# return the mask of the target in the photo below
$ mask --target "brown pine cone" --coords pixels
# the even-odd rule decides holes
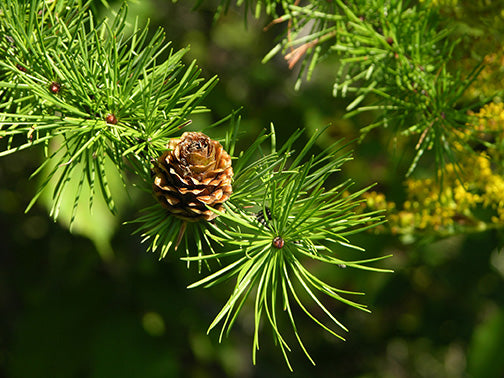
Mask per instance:
[[[202,219],[210,221],[218,215],[206,207],[208,206],[223,212],[223,203],[228,199],[232,192],[231,184],[233,173],[231,165],[231,158],[218,141],[214,141],[202,133],[198,132],[184,132],[180,139],[173,139],[169,142],[168,149],[156,161],[153,168],[154,180],[153,184],[154,196],[169,212],[178,217],[187,221],[198,221]]]

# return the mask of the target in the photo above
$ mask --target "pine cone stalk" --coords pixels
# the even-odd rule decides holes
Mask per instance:
[[[208,206],[219,211],[223,211],[223,204],[230,196],[232,192],[232,182],[233,170],[231,164],[231,158],[219,142],[211,139],[201,132],[186,132],[178,139],[172,139],[168,145],[168,149],[155,161],[153,169],[153,191],[155,197],[168,212],[181,219],[192,222],[203,220],[210,221],[218,216]]]

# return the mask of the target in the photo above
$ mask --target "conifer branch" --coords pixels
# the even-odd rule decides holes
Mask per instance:
[[[138,178],[138,186],[158,200],[133,221],[148,250],[159,253],[160,260],[176,250],[187,263],[196,261],[200,272],[204,264],[211,273],[189,287],[211,286],[233,279],[235,287],[226,303],[211,324],[210,329],[222,324],[221,337],[230,330],[250,296],[255,295],[253,357],[255,363],[261,322],[267,320],[289,366],[287,338],[281,325],[280,308],[285,310],[298,344],[313,364],[297,328],[293,309],[296,305],[311,319],[329,333],[341,338],[336,329],[348,331],[320,298],[324,296],[364,311],[367,307],[345,297],[358,293],[341,290],[322,280],[308,269],[306,263],[329,264],[338,270],[346,267],[379,272],[390,271],[368,265],[383,258],[345,260],[337,253],[343,248],[350,248],[360,254],[364,250],[352,244],[350,236],[382,223],[381,211],[357,212],[364,189],[350,193],[350,180],[329,188],[328,181],[351,156],[347,145],[339,141],[315,156],[310,153],[324,130],[317,131],[299,152],[292,147],[304,130],[299,130],[278,146],[274,127],[263,133],[242,152],[236,149],[240,118],[234,113],[220,123],[229,122],[229,130],[221,144],[199,132],[180,133],[191,121],[191,115],[205,110],[199,103],[216,83],[216,77],[204,82],[194,61],[187,66],[181,62],[186,50],[172,51],[161,29],[149,37],[149,28],[136,21],[131,33],[125,33],[127,8],[124,4],[111,19],[97,20],[90,8],[91,2],[32,0],[26,3],[0,0],[0,59],[0,157],[41,145],[46,157],[34,174],[44,178],[28,208],[33,205],[51,181],[55,181],[51,217],[57,219],[65,196],[72,195],[73,218],[83,187],[88,185],[91,197],[100,192],[111,211],[116,212],[114,195],[108,183],[108,164],[121,173],[125,189],[130,185],[123,173],[130,172]],[[66,191],[73,177],[79,178],[75,193]],[[266,11],[273,15],[272,2],[266,2]],[[333,35],[318,35],[316,44]],[[322,311],[326,321],[315,314],[314,307]]]
[[[47,159],[54,161],[52,170],[47,173],[39,169],[38,174],[47,174],[38,196],[52,177],[59,177],[53,197],[60,198],[77,164],[81,164],[86,173],[85,181],[93,193],[98,187],[111,211],[115,211],[114,202],[107,184],[105,162],[111,160],[120,173],[126,168],[125,160],[137,160],[146,169],[132,163],[127,167],[137,169],[137,174],[149,175],[150,159],[165,149],[169,138],[190,122],[189,115],[205,110],[198,104],[217,82],[215,77],[205,82],[199,77],[200,71],[193,62],[187,67],[180,61],[187,50],[173,51],[162,30],[158,30],[148,39],[148,25],[141,27],[137,21],[130,36],[123,32],[126,22],[127,6],[121,7],[113,19],[97,21],[84,5],[81,9],[78,3],[70,2],[67,8],[55,9],[54,2],[34,1],[21,7],[17,2],[2,2],[2,28],[6,37],[2,41],[0,66],[5,78],[0,85],[2,90],[1,136],[4,142],[2,156],[40,144],[44,145]],[[28,23],[20,22],[26,18],[30,19]]]
[[[304,80],[310,80],[319,63],[333,56],[338,58],[332,91],[334,97],[349,98],[345,117],[351,117],[364,112],[372,112],[376,119],[362,128],[362,138],[375,127],[391,127],[397,137],[404,136],[417,139],[413,158],[406,176],[414,171],[424,154],[434,153],[436,165],[434,172],[441,172],[446,164],[457,164],[456,143],[460,142],[456,133],[465,131],[468,119],[466,112],[479,106],[480,102],[462,105],[465,91],[476,79],[483,67],[478,65],[465,77],[458,71],[452,71],[454,52],[461,42],[453,36],[454,25],[442,20],[439,9],[426,2],[416,3],[401,0],[345,1],[311,1],[301,4],[297,1],[272,1],[266,1],[267,14],[276,18],[265,29],[270,29],[272,25],[283,24],[285,32],[282,40],[262,59],[265,63],[278,53],[283,54],[290,68],[301,65],[295,86],[298,90]],[[263,2],[247,1],[236,1],[249,10],[255,3],[257,10]],[[224,9],[229,8],[230,0],[226,1]],[[283,9],[283,14],[276,14],[277,9]]]

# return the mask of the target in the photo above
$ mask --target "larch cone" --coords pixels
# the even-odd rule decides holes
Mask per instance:
[[[168,149],[155,161],[153,169],[153,190],[155,198],[173,215],[187,221],[212,220],[218,215],[207,207],[223,212],[223,204],[232,194],[232,185],[233,170],[231,164],[231,158],[219,142],[211,139],[201,132],[186,132],[178,139],[173,139],[169,142]]]

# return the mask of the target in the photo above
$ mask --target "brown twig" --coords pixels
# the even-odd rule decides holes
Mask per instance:
[[[292,69],[295,65],[301,58],[306,52],[309,49],[314,46],[318,43],[319,39],[318,38],[313,41],[309,42],[308,42],[296,48],[291,50],[291,52],[290,52],[284,56],[285,60],[287,60],[289,64],[289,69]]]

